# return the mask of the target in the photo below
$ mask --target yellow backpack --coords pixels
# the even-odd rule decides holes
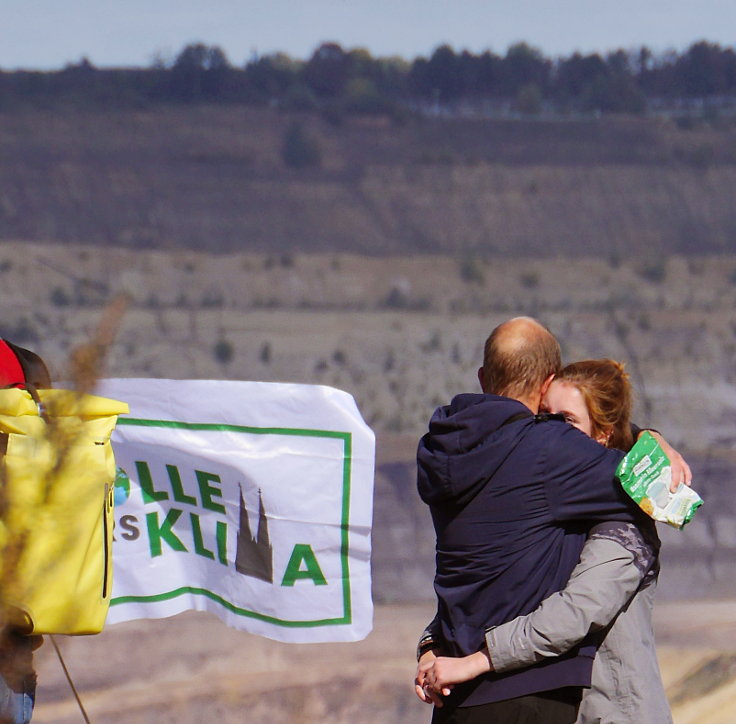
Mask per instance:
[[[7,444],[0,463],[0,590],[8,621],[26,633],[91,634],[102,630],[108,610],[112,585],[112,562],[113,490],[115,466],[110,436],[119,415],[128,412],[127,403],[61,389],[0,389],[0,445]]]

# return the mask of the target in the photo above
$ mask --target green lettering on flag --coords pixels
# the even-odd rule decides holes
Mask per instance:
[[[222,498],[222,491],[209,483],[214,482],[220,483],[220,477],[214,474],[196,470],[195,472],[199,487],[202,506],[206,509],[225,514],[225,507],[218,503],[213,502],[212,496]]]
[[[158,523],[158,512],[156,511],[146,514],[146,519],[148,530],[150,553],[153,558],[162,554],[162,541],[165,541],[173,550],[187,552],[186,548],[180,539],[173,533],[172,528],[175,523],[181,515],[183,511],[171,507],[160,527]]]
[[[310,545],[306,544],[296,544],[293,550],[285,571],[281,585],[284,586],[293,586],[298,579],[311,579],[315,585],[326,585],[327,582]],[[301,569],[303,563],[305,568]]]
[[[209,559],[214,560],[214,553],[206,548],[204,546],[199,516],[194,513],[190,513],[190,517],[195,553]]]
[[[142,493],[144,503],[148,503],[168,499],[168,494],[164,491],[154,491],[152,477],[147,463],[143,461],[136,461],[135,464]]]
[[[216,538],[218,559],[221,564],[228,565],[227,554],[227,524],[221,521],[216,521]]]
[[[197,502],[196,498],[188,495],[184,493],[180,475],[177,466],[167,464],[166,467],[171,485],[173,496],[175,501],[190,504],[188,505],[196,506]]]

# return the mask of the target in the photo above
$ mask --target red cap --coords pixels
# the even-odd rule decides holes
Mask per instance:
[[[4,341],[0,339],[0,386],[6,386],[25,382],[25,375],[16,355]]]

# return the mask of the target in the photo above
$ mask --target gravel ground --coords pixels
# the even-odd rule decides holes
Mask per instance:
[[[59,638],[65,660],[79,690],[92,722],[138,723],[263,721],[272,724],[287,722],[347,724],[418,724],[428,721],[429,709],[415,700],[411,686],[414,670],[413,654],[416,635],[431,613],[431,605],[380,605],[376,610],[374,631],[363,641],[351,644],[287,645],[232,630],[208,614],[190,613],[164,620],[132,622],[114,625],[96,637]],[[655,621],[664,680],[673,706],[675,724],[732,724],[736,693],[736,600],[667,602],[658,607]],[[38,654],[39,692],[34,722],[63,724],[81,721],[81,716],[50,644],[46,642]]]

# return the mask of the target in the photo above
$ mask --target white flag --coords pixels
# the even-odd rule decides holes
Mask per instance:
[[[371,631],[370,542],[375,446],[374,435],[362,419],[350,394],[332,388],[308,385],[197,380],[103,379],[95,393],[130,403],[130,415],[120,417],[112,442],[119,471],[116,490],[113,594],[107,622],[166,617],[190,609],[212,611],[230,626],[286,642],[352,641],[362,639]]]

